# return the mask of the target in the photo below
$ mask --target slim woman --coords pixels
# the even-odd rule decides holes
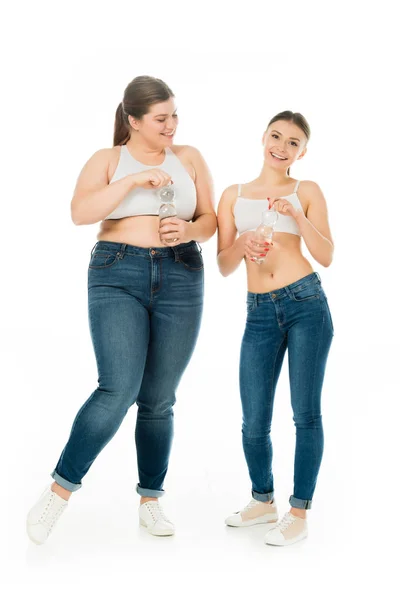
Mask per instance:
[[[228,517],[225,523],[236,528],[265,523],[269,526],[264,542],[274,545],[289,545],[307,537],[306,511],[311,508],[323,451],[323,433],[321,411],[321,394],[327,358],[333,335],[333,327],[327,300],[319,277],[301,251],[302,238],[313,258],[325,268],[332,264],[333,244],[328,221],[326,201],[318,185],[311,181],[297,181],[290,176],[290,166],[306,154],[310,131],[308,123],[301,114],[284,111],[273,118],[263,136],[264,162],[261,172],[256,179],[243,185],[233,185],[224,191],[218,208],[218,262],[221,273],[226,277],[235,270],[244,258],[247,270],[247,320],[241,348],[240,367],[240,389],[243,415],[242,442],[252,486],[252,500],[243,510]],[[291,402],[296,432],[294,471],[294,490],[289,500],[290,509],[279,522],[277,508],[274,498],[274,482],[272,470],[272,447],[270,434],[275,390],[286,349],[288,353]],[[258,240],[254,231],[260,223],[262,212],[276,210],[278,217],[272,242]]]
[[[193,352],[199,330],[203,301],[203,262],[197,242],[207,241],[216,231],[216,218],[213,205],[211,178],[201,154],[193,147],[173,144],[178,122],[174,94],[162,80],[142,75],[129,83],[116,113],[113,147],[97,151],[85,165],[79,177],[71,205],[72,219],[76,226],[101,222],[98,240],[91,254],[88,272],[88,303],[90,328],[98,369],[98,386],[76,415],[69,438],[52,473],[54,481],[31,510],[27,522],[28,535],[37,545],[44,542],[67,505],[71,494],[81,487],[83,478],[100,452],[116,433],[130,406],[136,402],[138,408],[135,434],[139,481],[136,489],[140,496],[139,521],[151,534],[161,536],[174,534],[174,526],[164,513],[158,499],[162,496],[173,435],[173,408],[177,386]],[[159,189],[173,183],[177,216],[159,220]]]

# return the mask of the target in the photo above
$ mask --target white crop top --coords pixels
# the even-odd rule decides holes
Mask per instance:
[[[267,199],[257,200],[248,199],[241,196],[241,184],[238,185],[238,196],[234,208],[234,217],[237,230],[240,235],[246,231],[255,230],[261,222],[261,218],[262,212],[269,209],[269,203]],[[301,235],[295,219],[291,216],[279,214],[278,220],[274,228],[275,232],[289,233],[300,236]],[[300,182],[298,180],[293,193],[287,196],[280,196],[290,202],[296,209],[303,210],[297,192]]]
[[[161,165],[151,166],[143,164],[133,158],[127,147],[121,146],[119,162],[110,183],[131,174],[156,168],[161,169],[170,175],[173,182],[173,187],[175,191],[175,204],[178,218],[188,221],[192,219],[196,209],[196,188],[192,179],[179,159],[169,148],[165,148],[165,159]],[[158,190],[148,189],[138,187],[129,193],[112,213],[104,219],[120,219],[126,217],[144,215],[158,215],[160,206],[160,200],[158,196]]]

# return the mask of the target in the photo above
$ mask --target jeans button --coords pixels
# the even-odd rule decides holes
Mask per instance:
[[[151,252],[152,255],[155,255],[156,253],[155,249],[154,251],[153,249]]]

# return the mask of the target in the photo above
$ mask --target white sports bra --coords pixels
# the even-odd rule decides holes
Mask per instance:
[[[127,147],[121,146],[119,162],[110,183],[131,174],[156,168],[160,168],[171,176],[175,193],[175,204],[178,218],[188,221],[192,219],[196,209],[197,198],[195,184],[179,159],[169,148],[165,148],[165,159],[161,165],[153,166],[143,164],[133,158]],[[129,193],[113,212],[104,219],[120,219],[126,217],[144,215],[159,215],[160,200],[158,196],[158,190],[146,189],[139,187]]]
[[[267,199],[257,200],[248,199],[241,196],[241,184],[238,185],[238,196],[234,208],[234,214],[236,227],[239,235],[246,231],[255,230],[261,222],[261,218],[262,212],[269,209],[269,203]],[[274,228],[275,232],[289,233],[300,236],[301,235],[295,219],[291,216],[279,214],[278,220]],[[296,209],[303,210],[299,199],[297,193],[300,181],[297,181],[293,193],[287,196],[280,196],[290,202]]]

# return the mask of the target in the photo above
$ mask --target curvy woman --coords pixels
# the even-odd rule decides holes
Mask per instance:
[[[296,181],[290,174],[290,166],[305,156],[311,129],[302,114],[285,111],[272,118],[263,136],[264,164],[258,177],[249,183],[229,186],[223,193],[218,210],[218,262],[221,273],[226,276],[232,273],[244,258],[247,270],[247,320],[241,348],[240,367],[240,391],[243,411],[242,442],[252,486],[252,499],[244,509],[228,517],[225,524],[235,527],[245,527],[262,523],[269,524],[265,542],[274,545],[289,545],[307,537],[306,511],[311,508],[323,451],[323,432],[321,412],[321,394],[327,358],[333,335],[333,327],[329,308],[320,277],[302,253],[301,244],[302,238],[314,260],[326,268],[332,263],[333,243],[328,221],[326,201],[320,188],[314,181]],[[289,500],[290,509],[279,522],[274,495],[274,482],[272,470],[272,447],[270,435],[275,390],[286,350],[288,354],[291,401],[296,432],[294,471],[294,490]],[[255,230],[260,223],[262,212],[276,210],[278,217],[272,242],[256,240]]]
[[[198,244],[209,239],[216,231],[216,218],[213,205],[211,178],[201,154],[193,147],[173,144],[178,122],[174,94],[162,80],[142,75],[129,83],[116,113],[113,147],[97,151],[88,161],[79,176],[71,206],[73,222],[77,225],[101,223],[97,242],[91,253],[88,272],[88,304],[90,328],[98,369],[98,386],[76,415],[69,438],[52,472],[53,482],[29,513],[27,523],[28,536],[38,545],[44,542],[68,504],[71,494],[81,487],[83,478],[100,452],[116,433],[130,407],[136,402],[138,408],[135,435],[139,481],[136,489],[140,496],[139,519],[151,534],[160,536],[173,535],[174,526],[164,513],[159,503],[167,470],[173,434],[173,408],[177,386],[194,350],[201,320],[203,300],[203,262]],[[173,183],[177,216],[159,221],[159,189]]]

